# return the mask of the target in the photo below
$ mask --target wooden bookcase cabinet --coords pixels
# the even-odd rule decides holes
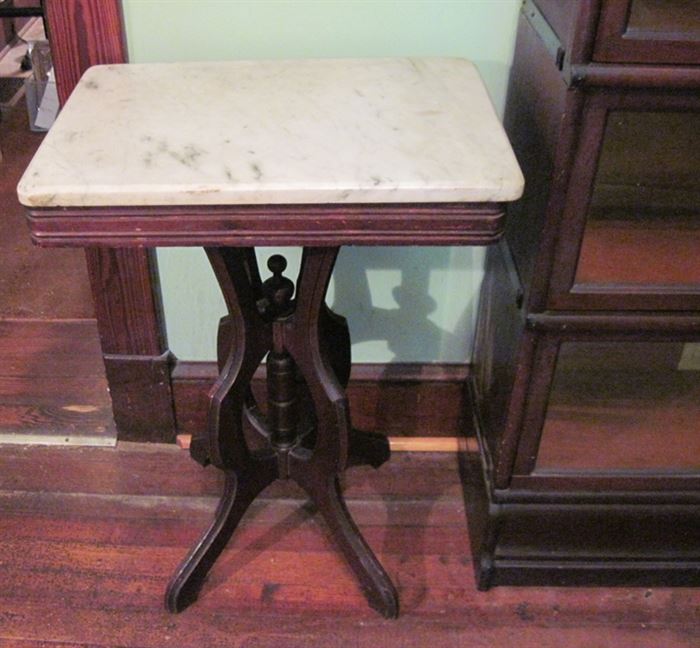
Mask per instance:
[[[521,16],[504,121],[526,177],[526,194],[509,212],[505,241],[489,250],[479,315],[473,388],[482,456],[481,467],[467,466],[474,501],[470,526],[480,588],[501,584],[661,584],[700,585],[700,93],[700,20],[677,22],[681,1],[525,0]]]

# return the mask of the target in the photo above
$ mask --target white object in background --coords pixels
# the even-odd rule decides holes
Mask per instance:
[[[36,127],[48,130],[55,120],[59,109],[59,104],[54,72],[53,69],[48,72],[48,81],[38,109],[37,116],[34,123]]]
[[[700,370],[700,343],[684,343],[682,354],[678,364],[678,370],[683,371],[696,371]]]

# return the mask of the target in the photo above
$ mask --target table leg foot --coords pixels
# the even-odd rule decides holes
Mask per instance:
[[[347,467],[354,466],[369,465],[374,468],[378,468],[390,458],[390,448],[388,438],[384,435],[372,432],[362,431],[354,428],[350,430],[349,439],[348,458]]]
[[[211,524],[199,541],[183,561],[172,577],[165,594],[165,607],[171,612],[180,612],[195,601],[210,569],[223,550],[249,506],[261,491],[278,478],[276,458],[272,456],[263,460],[256,460],[251,468],[238,474],[230,470],[226,471],[224,491]]]
[[[397,592],[388,575],[360,533],[348,510],[341,492],[338,477],[330,479],[325,488],[305,489],[322,515],[332,535],[358,580],[362,590],[370,606],[386,618],[397,618],[399,613],[399,601]]]

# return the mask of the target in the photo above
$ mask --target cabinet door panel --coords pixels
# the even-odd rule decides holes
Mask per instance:
[[[675,39],[681,41],[700,41],[700,4],[695,0],[631,0],[627,23],[626,36],[630,38],[665,40]]]
[[[700,112],[665,112],[611,111],[608,116],[584,231],[574,284],[591,286],[608,284],[643,286],[650,288],[681,287],[700,288]]]
[[[548,303],[551,308],[580,309],[691,310],[700,308],[700,100],[688,94],[647,93],[609,94],[598,92],[587,98],[577,155],[575,160],[554,261]]]
[[[534,474],[573,472],[651,472],[700,473],[700,344],[696,342],[618,341],[610,342],[586,341],[565,341],[560,345],[545,415]]]

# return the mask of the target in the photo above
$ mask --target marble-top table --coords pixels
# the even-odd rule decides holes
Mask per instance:
[[[346,321],[325,306],[325,294],[339,246],[347,244],[416,245],[485,244],[498,240],[503,228],[503,203],[519,198],[524,180],[475,67],[465,59],[424,59],[252,61],[97,66],[86,71],[19,183],[18,195],[27,209],[32,239],[41,245],[130,246],[187,245],[205,246],[230,311],[220,324],[218,351],[221,374],[211,391],[208,430],[192,439],[191,454],[203,464],[212,463],[226,473],[226,485],[213,523],[177,571],[166,592],[166,606],[176,612],[190,603],[251,502],[266,485],[278,478],[292,478],[304,488],[317,505],[372,606],[388,617],[398,615],[398,599],[391,581],[353,523],[338,486],[338,476],[347,465],[383,463],[389,456],[386,438],[353,430],[344,391],[350,373],[350,341]],[[262,282],[255,258],[254,245],[305,245],[297,285],[282,275],[286,262],[279,256],[270,260],[271,278]],[[265,357],[267,361],[268,404],[261,409],[248,388],[254,371]],[[263,449],[248,447],[245,436],[261,437]]]

